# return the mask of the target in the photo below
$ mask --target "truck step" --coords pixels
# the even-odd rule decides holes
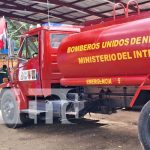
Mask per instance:
[[[29,109],[25,109],[20,111],[22,112],[20,113],[25,113],[34,115],[38,115],[42,113],[46,113],[46,111],[42,110]]]

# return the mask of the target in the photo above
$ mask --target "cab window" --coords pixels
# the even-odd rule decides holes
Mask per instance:
[[[27,37],[27,38],[23,40],[23,45],[22,49],[21,58],[28,59],[30,59],[36,57],[38,54],[38,46],[39,48],[38,42],[39,44],[38,39],[38,35],[34,35],[34,36]]]
[[[58,48],[60,45],[63,39],[69,35],[67,34],[50,34],[50,40],[51,38],[50,43],[50,44],[52,48]]]
[[[26,44],[26,39],[23,39],[22,43],[23,42],[22,48],[21,57],[21,58],[26,59],[27,57]]]
[[[39,44],[38,39],[38,35],[36,35],[34,36],[28,37],[27,40],[27,59],[29,59],[37,56],[38,54],[38,46],[39,48],[38,42]]]

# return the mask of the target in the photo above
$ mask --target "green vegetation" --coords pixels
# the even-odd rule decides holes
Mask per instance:
[[[6,17],[7,25],[7,30],[9,37],[15,41],[15,46],[18,50],[19,46],[20,40],[19,36],[23,34],[25,31],[29,30],[29,28],[30,24],[26,23],[13,20],[11,20],[7,18]]]

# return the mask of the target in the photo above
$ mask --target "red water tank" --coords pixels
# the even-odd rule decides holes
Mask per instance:
[[[61,72],[65,78],[72,78],[95,77],[119,76],[146,75],[150,73],[150,17],[145,19],[141,19],[136,21],[132,21],[120,24],[105,27],[87,31],[72,35],[68,37],[64,40],[59,48],[58,57],[58,61],[59,67]]]

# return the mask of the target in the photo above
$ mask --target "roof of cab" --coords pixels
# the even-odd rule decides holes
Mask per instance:
[[[53,26],[55,25],[51,26],[52,25],[48,26],[44,25],[44,26],[32,28],[28,31],[24,33],[27,34],[31,34],[35,32],[41,31],[42,30],[57,31],[74,32],[77,33],[81,31],[81,28],[83,28],[83,26],[79,26],[67,25]]]

